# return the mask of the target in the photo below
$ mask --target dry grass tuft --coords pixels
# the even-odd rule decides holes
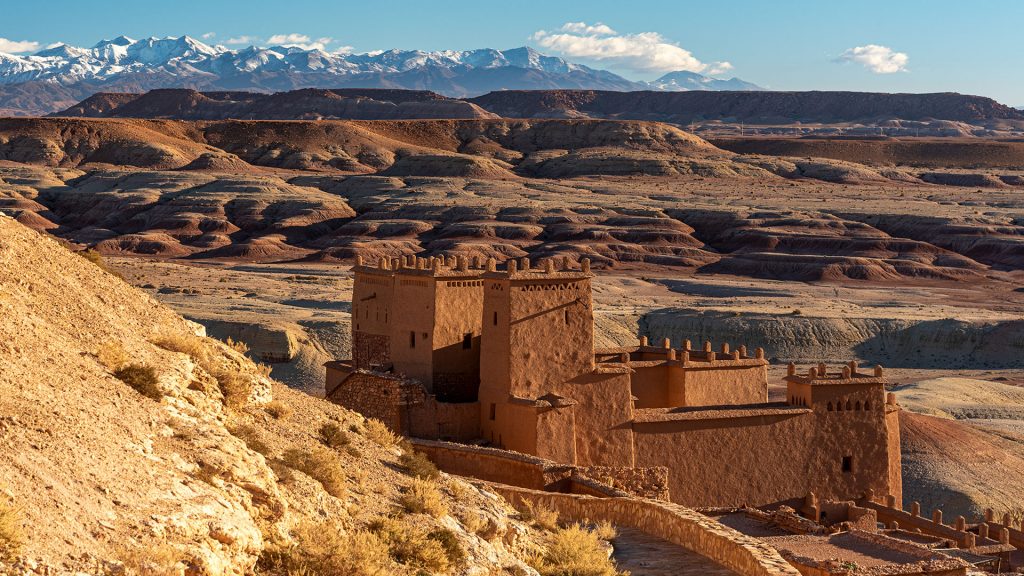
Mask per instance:
[[[338,424],[334,422],[326,422],[319,428],[319,437],[322,443],[328,447],[334,449],[344,448],[352,442],[345,430]]]
[[[271,451],[271,447],[262,440],[259,432],[254,426],[243,424],[241,425],[231,426],[227,429],[231,434],[241,440],[251,449],[268,458]]]
[[[252,390],[252,383],[250,379],[241,373],[240,368],[233,366],[229,367],[225,365],[225,358],[218,358],[210,342],[203,338],[192,335],[170,335],[154,340],[153,343],[167,350],[187,354],[205,371],[215,378],[221,391],[226,407],[237,409],[244,407],[248,401]]]
[[[345,496],[347,476],[335,453],[323,448],[316,448],[308,452],[296,449],[287,450],[281,460],[289,467],[302,472],[321,483],[326,491],[333,496],[341,498]]]
[[[235,341],[229,335],[224,342],[230,348],[243,355],[248,353],[249,349],[248,345],[244,342],[240,341]]]
[[[367,419],[365,427],[365,434],[367,438],[385,448],[390,448],[396,445],[400,442],[400,437],[393,432],[381,421],[374,419]]]
[[[522,499],[521,502],[522,507],[520,511],[524,521],[532,522],[537,526],[545,530],[554,531],[558,529],[558,512],[550,508],[543,504],[535,504],[530,500]]]
[[[155,369],[151,366],[143,364],[128,364],[112,372],[114,376],[134,389],[144,396],[158,401],[162,398],[163,394],[159,386],[158,378]]]
[[[95,354],[100,363],[109,370],[113,371],[117,370],[129,362],[129,356],[122,346],[116,342],[110,341],[101,345],[97,350]]]
[[[22,525],[22,521],[20,512],[12,506],[0,500],[0,561],[13,561],[24,545],[26,540]]]
[[[440,473],[436,466],[432,463],[426,455],[420,452],[417,452],[410,447],[401,455],[399,461],[400,465],[406,470],[409,475],[419,479],[435,479],[439,477]]]
[[[388,547],[380,537],[372,532],[360,530],[343,531],[336,523],[326,522],[321,524],[303,523],[294,530],[295,543],[290,545],[273,545],[266,548],[259,559],[259,573],[286,576],[311,576],[332,574],[354,576],[388,576],[395,573]]]
[[[452,563],[444,544],[434,538],[419,524],[392,518],[386,518],[372,523],[369,528],[373,532],[385,543],[392,559],[400,564],[430,573],[448,573]]]
[[[420,513],[427,514],[436,518],[447,514],[447,506],[435,481],[422,479],[413,479],[410,484],[400,496],[399,501],[404,510],[410,513]]]
[[[257,373],[262,376],[268,378],[271,376],[272,371],[272,367],[266,364],[262,363],[256,364]]]
[[[593,531],[600,540],[609,541],[614,540],[618,535],[617,530],[610,521],[605,520],[600,522],[594,527]]]
[[[265,405],[266,412],[276,419],[281,420],[286,419],[293,413],[293,409],[289,406],[278,400],[274,400]]]
[[[543,576],[619,576],[623,574],[617,571],[614,561],[608,557],[608,553],[597,534],[578,524],[574,524],[554,532],[543,553],[528,559],[528,563]]]
[[[100,253],[92,249],[85,249],[76,253],[95,265],[105,272],[123,280],[123,276],[119,273],[110,268]]]

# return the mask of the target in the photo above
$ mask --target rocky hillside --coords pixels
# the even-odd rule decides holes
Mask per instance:
[[[465,101],[447,98],[433,92],[380,89],[341,89],[327,90],[310,88],[271,94],[248,92],[201,92],[185,89],[171,89],[155,90],[142,94],[118,93],[98,93],[68,109],[52,114],[59,117],[160,118],[192,120],[251,119],[278,120],[327,119],[385,120],[400,119],[497,118],[497,116]]]
[[[894,119],[912,120],[935,119],[980,123],[1003,120],[1024,121],[1024,113],[988,98],[951,93],[909,94],[842,92],[779,92],[757,91],[715,92],[698,91],[680,92],[620,92],[589,90],[506,91],[488,93],[468,100],[506,118],[608,118],[657,121],[684,124],[697,121],[724,120],[732,122],[789,124],[797,122],[806,123],[871,122]]]
[[[190,574],[250,574],[258,564],[261,573],[442,574],[534,573],[519,560],[536,547],[534,529],[516,520],[513,512],[501,499],[456,479],[434,473],[377,424],[329,403],[292,391],[266,378],[267,370],[246,358],[243,345],[204,338],[202,330],[88,260],[8,218],[0,218],[0,457],[0,573],[117,573],[172,574],[174,565]]]

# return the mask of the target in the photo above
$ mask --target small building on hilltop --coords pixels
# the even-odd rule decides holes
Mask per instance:
[[[594,350],[590,263],[548,260],[536,268],[526,259],[508,261],[500,271],[493,259],[405,257],[379,260],[376,265],[357,264],[352,302],[352,359],[327,362],[326,398],[384,422],[396,432],[422,438],[481,443],[579,467],[600,467],[605,477],[628,476],[642,468],[666,468],[670,500],[688,506],[762,506],[801,502],[809,492],[831,500],[859,498],[868,492],[901,497],[899,423],[894,396],[887,395],[880,367],[865,374],[854,362],[831,372],[821,364],[800,374],[790,365],[785,402],[768,402],[767,362],[763,351],[740,346],[662,342],[657,347],[642,339],[636,346]]]

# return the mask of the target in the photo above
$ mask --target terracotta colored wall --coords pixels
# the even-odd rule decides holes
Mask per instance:
[[[677,371],[669,368],[667,364],[657,366],[633,367],[634,371],[631,377],[631,384],[632,394],[637,397],[636,408],[647,408],[674,406],[680,406],[684,404],[670,404],[670,391],[671,386],[670,373]]]
[[[511,502],[528,500],[558,511],[560,518],[577,521],[610,521],[613,525],[633,528],[669,541],[710,559],[744,576],[795,576],[800,573],[783,559],[774,548],[752,537],[747,536],[695,511],[673,504],[638,498],[602,498],[545,492],[492,484],[492,489]]]
[[[685,400],[684,406],[711,406],[767,403],[767,366],[759,366],[719,368],[710,365],[706,368],[674,368],[682,373],[683,396]]]
[[[543,395],[562,383],[593,369],[593,315],[589,279],[539,279],[527,281],[514,280],[509,287],[508,343],[511,360],[509,370],[511,394],[520,397],[534,398]]]
[[[638,466],[667,466],[670,471],[670,491],[673,502],[694,506],[764,505],[802,497],[811,491],[825,499],[842,500],[861,497],[869,488],[878,493],[888,493],[896,487],[890,485],[890,455],[884,410],[871,412],[813,413],[635,424]],[[853,472],[842,472],[842,456],[853,457]]]
[[[356,368],[367,368],[372,364],[383,365],[390,362],[389,341],[392,312],[393,280],[389,275],[363,271],[357,268],[353,290],[352,305],[353,360]]]
[[[432,391],[432,377],[433,341],[435,305],[434,288],[435,279],[425,275],[402,274],[400,270],[395,277],[394,299],[391,323],[392,334],[391,353],[395,371],[420,381],[426,386],[428,391]],[[415,335],[415,346],[412,345],[412,335]]]
[[[433,391],[441,400],[456,401],[476,400],[479,383],[481,342],[481,322],[483,311],[483,281],[475,278],[439,278],[436,282],[436,315],[434,321],[432,371]],[[463,347],[465,335],[471,335],[470,348]]]
[[[558,393],[577,402],[575,409],[577,416],[574,430],[576,459],[573,463],[583,466],[603,465],[608,466],[636,466],[633,456],[633,431],[630,425],[632,418],[632,407],[629,374],[624,371],[617,373],[591,373],[576,378],[557,388]],[[566,430],[564,434],[573,434],[573,431]]]
[[[562,408],[541,410],[537,416],[537,438],[542,439],[538,444],[536,455],[552,461],[572,464],[577,462],[575,435],[576,426],[574,405]]]

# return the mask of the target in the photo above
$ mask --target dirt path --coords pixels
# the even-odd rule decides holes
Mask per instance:
[[[628,571],[634,576],[675,576],[684,575],[717,576],[734,576],[736,573],[705,558],[667,541],[630,528],[618,527],[618,537],[613,541],[614,549],[613,556],[620,570]]]

